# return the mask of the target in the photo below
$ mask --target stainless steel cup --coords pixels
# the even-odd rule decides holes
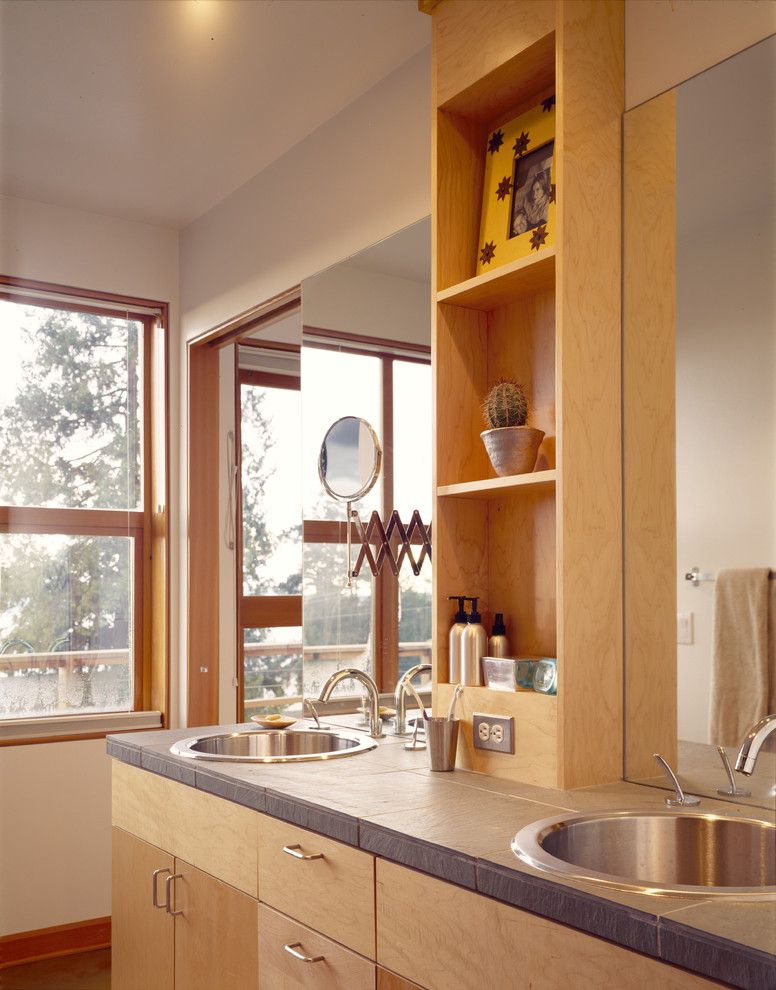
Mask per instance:
[[[431,771],[452,771],[455,767],[459,724],[460,720],[456,718],[449,718],[445,716],[424,718],[427,746]]]

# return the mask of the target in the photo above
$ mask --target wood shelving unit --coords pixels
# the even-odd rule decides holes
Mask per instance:
[[[436,95],[433,176],[435,415],[436,425],[434,534],[434,706],[441,711],[449,700],[447,637],[452,616],[448,595],[478,595],[486,624],[496,611],[505,612],[513,651],[559,657],[559,696],[465,689],[459,764],[477,771],[548,786],[576,787],[622,777],[622,695],[620,414],[620,123],[623,106],[623,4],[568,0],[443,0],[433,6]],[[485,154],[489,133],[554,94],[557,101],[555,163],[558,196],[555,244],[531,256],[476,275]],[[534,473],[496,479],[481,441],[481,403],[490,386],[500,377],[515,377],[526,386],[532,410],[528,422],[546,432]],[[514,716],[516,729],[515,755],[488,753],[472,748],[471,717],[474,711]]]

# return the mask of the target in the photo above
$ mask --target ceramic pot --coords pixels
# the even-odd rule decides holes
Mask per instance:
[[[545,435],[543,431],[527,426],[513,426],[482,431],[481,436],[492,465],[497,475],[504,476],[531,472],[534,467],[540,445]]]

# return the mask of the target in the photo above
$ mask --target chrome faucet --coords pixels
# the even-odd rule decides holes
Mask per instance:
[[[394,696],[394,704],[397,712],[396,717],[395,734],[403,736],[408,734],[406,723],[407,694],[410,693],[417,698],[417,694],[412,685],[413,679],[418,675],[425,672],[431,672],[432,668],[429,663],[419,663],[406,671],[400,678],[397,683]]]
[[[344,668],[334,672],[326,681],[319,696],[319,702],[324,703],[328,702],[335,687],[344,680],[355,679],[361,682],[368,690],[370,706],[369,721],[369,735],[373,738],[381,738],[383,734],[379,710],[379,694],[376,684],[369,674],[356,668]]]
[[[700,799],[696,796],[685,794],[676,776],[668,763],[662,755],[654,752],[653,756],[664,772],[674,789],[674,797],[665,798],[665,803],[670,807],[693,807],[700,804]]]
[[[764,742],[772,733],[776,732],[776,714],[769,714],[764,716],[751,727],[739,750],[735,765],[735,770],[747,776],[752,775],[759,753]]]

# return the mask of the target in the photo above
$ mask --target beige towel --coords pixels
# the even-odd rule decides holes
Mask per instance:
[[[776,619],[768,614],[775,610],[773,590],[768,568],[724,569],[718,572],[715,585],[713,662],[710,719],[710,733],[712,744],[738,747],[753,724],[764,715],[773,711],[776,700],[776,651],[773,634],[769,637],[769,624],[772,631],[776,628]]]

